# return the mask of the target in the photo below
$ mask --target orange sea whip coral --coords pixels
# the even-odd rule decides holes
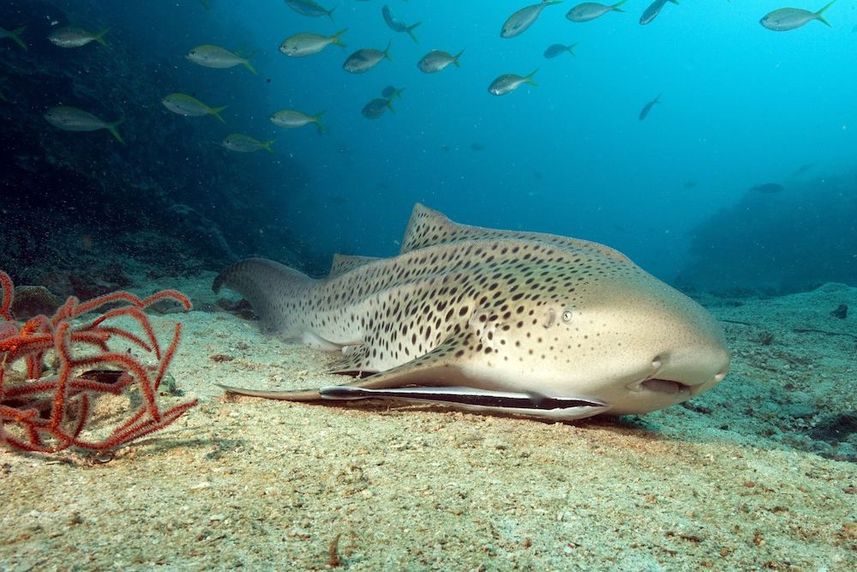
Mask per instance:
[[[198,403],[195,399],[161,412],[157,402],[157,391],[177,348],[181,334],[181,324],[176,323],[170,344],[164,350],[144,309],[161,300],[172,300],[181,304],[186,311],[191,309],[191,301],[183,294],[174,290],[163,290],[143,299],[122,290],[83,302],[70,296],[52,317],[37,316],[20,325],[14,321],[11,311],[14,290],[11,278],[0,270],[0,441],[18,450],[52,453],[71,447],[100,452],[113,450],[133,440],[164,428]],[[121,395],[126,388],[136,384],[142,395],[142,403],[128,418],[101,440],[90,440],[80,437],[91,421],[91,401],[101,394]],[[111,350],[108,342],[120,339],[156,358],[157,364],[150,367],[131,354]],[[142,331],[141,335],[107,323],[117,317],[127,317],[135,321]],[[57,363],[56,373],[45,373],[45,356],[52,351]],[[91,321],[80,323],[72,322],[93,311],[100,314]],[[17,362],[27,371],[25,380],[15,368]],[[16,426],[14,434],[8,430]]]

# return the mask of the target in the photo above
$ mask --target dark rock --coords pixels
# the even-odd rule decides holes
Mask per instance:
[[[249,303],[243,299],[237,302],[222,298],[219,298],[216,303],[219,306],[228,312],[247,320],[257,320],[258,318]]]
[[[836,309],[831,312],[831,316],[840,319],[846,319],[848,314],[848,306],[845,304],[840,304]]]
[[[831,443],[835,443],[845,441],[849,436],[857,431],[857,412],[848,412],[840,414],[829,415],[822,418],[808,434],[814,439]]]
[[[11,309],[14,316],[17,320],[27,320],[38,315],[52,316],[62,303],[61,299],[53,294],[50,290],[42,286],[25,286],[16,286],[13,303]]]

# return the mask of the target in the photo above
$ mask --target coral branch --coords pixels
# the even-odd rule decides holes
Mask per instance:
[[[186,310],[192,309],[189,299],[178,291],[165,290],[142,299],[128,292],[117,292],[82,302],[70,296],[52,317],[38,316],[19,326],[11,314],[14,286],[8,275],[0,270],[0,417],[0,442],[19,450],[52,453],[71,447],[96,451],[108,451],[167,427],[198,402],[193,400],[162,411],[157,401],[158,388],[174,356],[181,338],[181,324],[176,324],[169,343],[164,349],[144,309],[163,300],[178,302]],[[101,440],[83,436],[95,432],[93,418],[96,400],[102,395],[120,395],[135,387],[142,395],[142,403]],[[156,363],[148,365],[130,353],[112,350],[109,344],[121,341],[129,343]],[[131,319],[140,332],[104,322],[119,318]],[[100,312],[99,316],[81,325],[73,321],[91,312]],[[45,375],[48,355],[58,362],[53,373]]]
[[[0,319],[11,322],[13,319],[11,312],[11,307],[13,299],[14,289],[13,283],[9,275],[2,271],[0,271],[0,293]]]

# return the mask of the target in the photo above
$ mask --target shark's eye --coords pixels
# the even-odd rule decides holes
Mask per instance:
[[[562,321],[566,323],[570,323],[572,319],[572,314],[571,310],[564,310],[561,315]]]

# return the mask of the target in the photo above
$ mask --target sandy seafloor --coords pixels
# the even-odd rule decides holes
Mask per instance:
[[[55,459],[0,450],[0,570],[195,570],[228,569],[315,570],[331,568],[331,542],[344,570],[857,570],[857,440],[853,431],[857,382],[857,289],[828,284],[813,292],[762,300],[705,299],[717,317],[730,321],[725,327],[733,357],[732,373],[719,387],[688,404],[644,416],[555,423],[413,406],[321,406],[246,398],[225,399],[215,382],[261,388],[311,387],[343,380],[323,373],[330,356],[264,336],[254,324],[227,313],[199,311],[154,317],[164,332],[176,318],[186,323],[185,334],[171,371],[186,396],[198,396],[202,403],[171,427],[124,448],[107,464],[88,463],[82,454],[66,453]],[[207,280],[160,283],[189,292],[199,307],[214,302]],[[829,312],[844,302],[853,312],[845,321],[832,317]]]

